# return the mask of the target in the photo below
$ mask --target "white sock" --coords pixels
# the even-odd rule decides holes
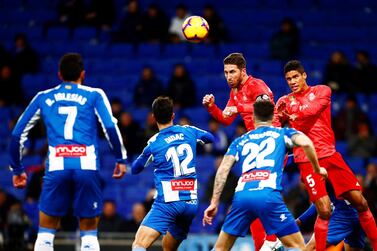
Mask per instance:
[[[95,235],[83,235],[81,238],[81,251],[99,251],[100,249],[100,248],[97,236]]]
[[[142,247],[135,247],[131,249],[133,250],[131,251],[146,251],[146,249]]]
[[[34,251],[52,251],[54,250],[53,246],[53,242],[55,234],[46,232],[39,232],[37,236],[36,243],[35,241]]]

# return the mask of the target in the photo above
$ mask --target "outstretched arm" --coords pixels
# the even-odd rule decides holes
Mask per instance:
[[[294,134],[291,138],[292,142],[297,146],[298,146],[302,147],[306,155],[311,163],[313,167],[315,172],[321,175],[326,178],[327,178],[327,173],[326,169],[319,166],[319,164],[316,152],[312,141],[304,134],[299,133],[301,134]]]
[[[41,117],[41,111],[39,101],[40,94],[37,94],[33,99],[19,119],[12,132],[12,135],[9,147],[10,159],[10,167],[14,175],[18,176],[24,173],[25,170],[22,164],[22,155],[24,144],[28,140],[28,135],[30,131]],[[23,188],[24,182],[18,183],[19,180],[27,180],[22,177],[18,177],[13,179],[15,187],[19,188]],[[26,176],[27,175],[21,175]]]
[[[133,161],[131,168],[131,173],[133,174],[137,174],[141,172],[146,167],[153,162],[153,155],[150,153],[148,145],[145,149],[144,147],[143,153],[140,155],[138,157],[135,161]]]
[[[315,217],[316,217],[317,214],[315,204],[311,204],[311,206],[302,214],[296,219],[296,223],[300,226],[307,223],[309,220]]]
[[[107,97],[103,91],[99,89],[96,99],[95,108],[95,112],[100,122],[105,135],[116,158],[116,163],[126,164],[127,154],[119,129],[117,125],[117,120],[113,117],[110,104]]]
[[[319,91],[316,94],[316,95],[315,99],[311,102],[306,105],[308,105],[305,110],[301,111],[300,111],[296,114],[297,120],[305,120],[311,117],[316,116],[317,116],[328,107],[331,103],[331,89],[327,86],[321,86]]]
[[[220,123],[227,126],[231,124],[235,119],[237,116],[237,114],[233,114],[229,116],[224,117],[223,112],[215,103],[215,99],[213,95],[212,94],[208,94],[203,97],[203,104],[214,119]],[[231,99],[229,99],[229,100],[226,107],[234,107],[235,105]],[[227,108],[223,109],[226,110]]]
[[[206,223],[207,224],[211,225],[213,219],[217,212],[220,198],[222,192],[226,182],[229,173],[235,161],[235,157],[231,155],[225,155],[218,169],[216,174],[213,193],[210,206],[205,210],[203,220],[202,219],[203,227]]]

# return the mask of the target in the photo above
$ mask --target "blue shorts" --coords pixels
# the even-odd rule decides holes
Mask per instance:
[[[66,215],[70,208],[72,206],[74,215],[81,218],[90,218],[95,217],[101,214],[103,205],[102,193],[101,189],[100,176],[98,171],[86,170],[63,170],[59,171],[46,172],[43,178],[43,183],[39,206],[40,210],[50,216],[56,216],[58,217]]]
[[[350,247],[355,248],[359,248],[363,249],[365,245],[365,234],[360,224],[356,213],[347,211],[347,212],[340,210],[335,209],[331,216],[329,224],[328,235],[328,239],[327,237],[329,243],[335,245],[344,240]]]
[[[186,239],[191,224],[193,219],[196,215],[198,211],[198,200],[192,200],[190,201],[179,201],[166,203],[157,201],[154,202],[151,209],[144,219],[141,225],[149,227],[159,232],[163,235],[165,235],[167,231],[177,240],[182,240]]]
[[[284,202],[279,191],[275,191],[270,189],[263,189],[265,190],[251,191],[244,191],[236,192],[233,201],[231,209],[227,216],[223,225],[222,230],[227,233],[234,236],[243,237],[248,233],[250,224],[257,218],[260,219],[268,235],[279,233],[285,233],[280,237],[290,234],[295,233],[299,231],[294,219],[284,203]]]

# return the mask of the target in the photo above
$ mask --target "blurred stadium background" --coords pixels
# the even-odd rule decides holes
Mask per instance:
[[[264,1],[250,0],[228,1],[222,0],[192,1],[162,0],[158,1],[144,0],[136,1],[142,17],[153,3],[164,13],[169,23],[176,14],[176,6],[183,3],[187,8],[189,15],[203,15],[203,7],[211,4],[221,19],[216,21],[221,27],[223,33],[204,43],[192,44],[177,40],[166,31],[166,37],[156,38],[145,35],[142,27],[139,33],[140,37],[121,37],[139,23],[125,21],[130,15],[127,11],[128,2],[124,0],[101,1],[17,0],[0,0],[0,62],[1,72],[0,119],[0,210],[0,250],[25,250],[30,249],[37,224],[38,177],[33,187],[20,191],[12,189],[6,148],[14,122],[29,100],[39,91],[60,84],[57,75],[58,60],[65,52],[80,52],[84,57],[86,72],[86,83],[91,86],[103,88],[111,100],[119,100],[124,111],[128,111],[140,128],[141,133],[148,133],[147,117],[150,107],[140,106],[133,98],[143,68],[149,66],[166,89],[176,63],[184,64],[195,85],[196,93],[190,98],[196,101],[192,106],[177,108],[177,118],[188,116],[194,126],[209,129],[209,116],[201,104],[201,98],[207,93],[213,93],[219,106],[224,107],[230,93],[223,75],[223,58],[231,52],[243,52],[247,60],[249,73],[264,80],[272,90],[276,100],[289,91],[282,73],[283,64],[293,56],[301,60],[306,68],[309,84],[328,84],[334,88],[332,104],[333,116],[336,125],[337,147],[365,187],[365,192],[374,213],[377,200],[377,151],[376,146],[377,118],[377,67],[372,63],[377,61],[377,0],[342,0],[268,0]],[[104,139],[100,141],[104,198],[115,202],[118,213],[122,218],[132,220],[132,204],[145,201],[153,183],[153,170],[147,170],[139,176],[128,175],[120,181],[112,181],[111,176],[114,160]],[[216,158],[214,152],[204,150],[198,158],[197,165],[202,202],[199,213],[191,228],[192,234],[181,250],[207,250],[213,242],[227,208],[225,202],[214,226],[203,228],[201,224],[202,213],[208,204],[204,197],[206,186],[214,171]],[[296,216],[308,206],[306,194],[299,185],[297,169],[292,164],[284,178],[285,194],[291,210]],[[290,55],[273,55],[273,39],[279,32],[282,21],[288,18],[297,26],[298,46]],[[45,142],[42,129],[36,129],[28,143],[24,162],[31,178],[42,169]],[[22,33],[37,57],[35,70],[19,70],[13,62],[20,62],[30,67],[31,61],[16,61],[19,50],[15,42],[15,36]],[[100,239],[105,251],[122,247],[129,247],[134,234],[102,232]],[[57,238],[58,250],[75,250],[75,221],[70,217],[68,226],[62,226],[63,233],[61,238]],[[20,102],[7,101],[7,92],[18,83],[21,87],[23,97]],[[364,72],[356,56],[359,51],[368,52],[370,60]],[[332,53],[341,51],[345,59],[337,67],[329,64]],[[220,127],[230,141],[236,133],[236,123],[228,127]],[[67,8],[70,2],[84,6],[72,15],[72,9],[62,14],[62,5]],[[346,108],[349,99],[354,100],[359,108],[353,116]],[[90,17],[94,13],[111,17],[109,22],[105,18],[94,21]],[[63,15],[81,17],[71,22],[64,22]],[[4,70],[8,65],[14,77],[11,82]],[[366,74],[375,82],[366,82],[359,79]],[[360,123],[366,124],[368,133],[364,135]],[[250,250],[251,239],[247,239],[248,246],[244,250]],[[9,249],[9,243],[16,243],[13,249]],[[333,69],[333,80],[328,74]],[[310,226],[304,232],[310,235]],[[349,132],[349,125],[356,127]]]

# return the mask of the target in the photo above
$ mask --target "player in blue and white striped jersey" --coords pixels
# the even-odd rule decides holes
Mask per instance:
[[[142,154],[132,163],[132,173],[136,174],[140,172],[145,168],[153,168],[155,176],[154,180],[157,192],[155,201],[150,211],[141,224],[136,234],[132,249],[138,251],[145,250],[152,245],[154,241],[158,239],[161,234],[165,235],[163,239],[163,250],[176,250],[180,244],[187,236],[192,221],[198,211],[197,190],[196,157],[196,147],[197,143],[208,143],[213,142],[214,138],[212,134],[208,132],[192,126],[185,126],[173,125],[174,114],[173,111],[173,101],[167,97],[157,97],[152,104],[152,110],[158,126],[159,132],[150,139]]]
[[[34,251],[42,251],[53,250],[53,241],[56,230],[59,226],[60,217],[65,215],[69,209],[73,205],[74,214],[80,218],[80,226],[82,245],[81,250],[100,250],[97,238],[97,227],[102,208],[102,197],[99,174],[98,137],[97,121],[99,120],[103,128],[105,134],[116,157],[116,164],[113,175],[114,178],[121,178],[127,169],[125,163],[127,156],[126,151],[123,145],[116,119],[112,115],[109,101],[102,89],[86,87],[82,85],[85,75],[83,61],[80,55],[75,53],[67,53],[61,59],[59,65],[59,76],[64,82],[54,88],[39,92],[33,99],[19,119],[12,133],[12,138],[10,144],[10,166],[13,173],[13,183],[15,188],[22,188],[26,186],[27,178],[22,162],[22,151],[29,132],[38,120],[42,118],[47,131],[48,145],[48,155],[39,206],[40,211],[39,229]]]
[[[326,176],[326,170],[319,167],[317,156],[312,142],[308,137],[300,132],[290,128],[278,128],[271,126],[274,112],[274,105],[269,101],[262,100],[254,103],[254,121],[256,129],[247,133],[233,141],[224,157],[216,174],[214,189],[210,205],[204,212],[203,224],[212,224],[213,217],[216,215],[220,196],[230,169],[234,166],[243,170],[236,189],[231,209],[226,218],[220,234],[215,246],[215,250],[230,250],[238,236],[246,236],[250,224],[256,219],[260,219],[268,235],[276,234],[284,246],[292,250],[305,250],[304,240],[292,216],[285,205],[280,193],[282,189],[281,182],[284,159],[288,149],[294,146],[301,146],[311,162],[316,173]]]

